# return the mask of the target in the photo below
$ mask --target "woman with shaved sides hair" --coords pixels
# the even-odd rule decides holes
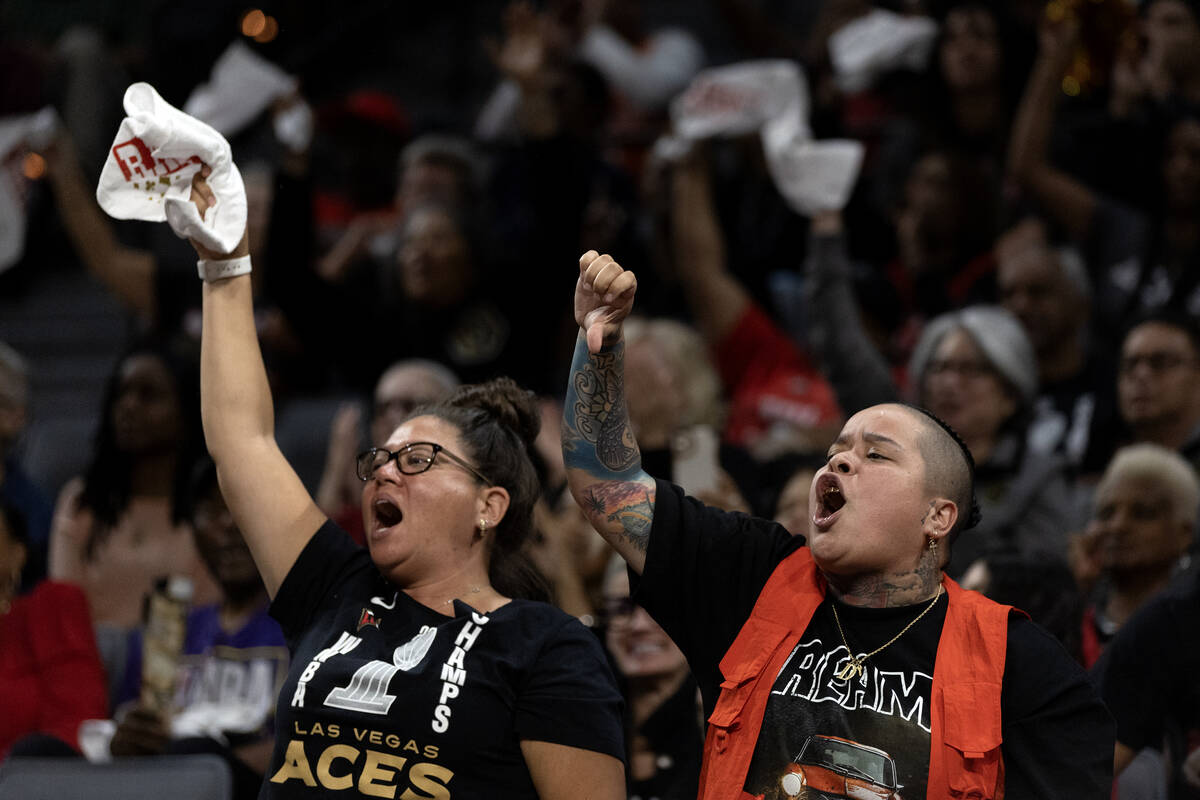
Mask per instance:
[[[978,522],[971,451],[949,427],[922,409],[900,404],[874,405],[852,416],[828,450],[828,459],[811,484],[809,530],[795,537],[776,523],[710,508],[644,472],[625,408],[622,328],[636,293],[636,277],[607,256],[590,251],[581,258],[575,297],[575,317],[581,329],[565,404],[563,446],[571,490],[593,525],[628,562],[635,598],[684,651],[700,685],[708,726],[700,783],[700,798],[778,798],[837,796],[928,798],[1109,798],[1111,787],[1114,725],[1086,676],[1058,641],[1018,611],[962,589],[943,572],[956,534]]]
[[[532,569],[521,553],[541,488],[529,453],[541,420],[534,396],[506,378],[459,388],[450,398],[412,410],[385,439],[357,457],[366,550],[324,516],[281,453],[274,438],[271,396],[255,332],[245,237],[233,254],[214,254],[196,244],[203,279],[201,395],[205,436],[229,510],[250,547],[291,651],[291,666],[277,701],[275,745],[260,798],[302,798],[342,796],[457,798],[624,798],[621,700],[600,643],[577,619],[537,599]],[[214,199],[200,178],[191,193],[202,215]]]

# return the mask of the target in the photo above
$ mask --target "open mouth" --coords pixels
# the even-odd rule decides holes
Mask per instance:
[[[640,639],[628,644],[627,650],[630,655],[639,657],[656,656],[661,653],[667,648],[660,642],[646,639]]]
[[[399,507],[391,501],[385,498],[376,499],[373,505],[376,520],[380,527],[390,527],[402,521],[403,517],[403,513]]]
[[[819,478],[816,488],[816,508],[814,512],[814,522],[819,525],[824,525],[829,523],[839,510],[845,506],[846,500],[839,482],[835,476],[827,473]]]

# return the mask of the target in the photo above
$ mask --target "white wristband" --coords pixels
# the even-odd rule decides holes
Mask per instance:
[[[251,260],[250,255],[224,260],[199,260],[197,264],[199,277],[206,282],[212,282],[244,274],[251,273]]]

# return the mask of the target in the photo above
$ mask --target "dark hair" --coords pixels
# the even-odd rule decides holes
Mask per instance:
[[[929,437],[922,437],[921,451],[926,468],[926,481],[931,482],[931,466],[938,471],[932,480],[938,491],[946,491],[960,509],[959,517],[947,535],[947,543],[951,548],[961,532],[974,527],[982,520],[982,514],[975,491],[975,462],[965,442],[951,426],[929,410],[919,406],[901,403],[905,407],[917,412],[943,432],[945,436],[934,429],[934,436],[941,441],[944,447],[929,441]],[[957,447],[957,451],[961,456],[960,467],[955,467],[947,463],[946,454],[955,452],[946,441],[947,436]]]
[[[1195,22],[1200,26],[1200,3],[1195,0],[1180,0],[1180,2],[1193,17]],[[1158,0],[1144,0],[1138,4],[1137,12],[1139,17],[1145,17],[1149,10]]]
[[[1168,308],[1162,308],[1140,313],[1125,326],[1120,341],[1122,350],[1126,340],[1135,329],[1146,324],[1157,324],[1176,329],[1184,333],[1187,337],[1195,355],[1200,358],[1200,326],[1192,316],[1184,312]]]
[[[928,69],[933,72],[937,81],[942,82],[940,55],[941,49],[947,36],[946,23],[949,16],[957,12],[983,12],[991,18],[996,28],[996,40],[1000,50],[999,81],[1009,108],[1015,107],[1021,96],[1028,73],[1036,56],[1037,48],[1036,36],[1032,30],[1021,24],[1008,8],[1007,4],[993,0],[945,0],[935,3],[932,15],[938,23],[938,33]],[[944,93],[945,87],[940,85],[940,90]]]
[[[40,549],[30,545],[26,515],[17,506],[8,500],[0,498],[0,520],[2,520],[10,538],[25,549],[26,557],[19,581],[18,592],[24,593],[30,590],[45,573],[44,558]]]
[[[194,521],[197,506],[205,500],[213,489],[219,487],[216,464],[208,454],[204,453],[192,465],[185,488],[177,508],[179,518]]]
[[[502,377],[487,382],[462,386],[449,398],[441,403],[416,410],[412,416],[431,415],[444,420],[457,428],[466,452],[481,473],[495,485],[507,489],[510,499],[508,510],[494,530],[494,541],[489,568],[489,578],[495,590],[512,597],[548,601],[550,594],[547,582],[525,553],[524,548],[534,529],[533,510],[541,492],[541,485],[530,455],[534,441],[539,431],[541,418],[533,392],[523,389],[510,378]]]
[[[203,451],[199,405],[198,363],[192,350],[184,345],[150,338],[133,343],[117,360],[109,376],[102,402],[98,429],[94,442],[92,457],[84,475],[84,486],[78,506],[91,510],[96,520],[87,542],[86,553],[90,556],[117,522],[130,502],[133,458],[118,448],[112,419],[121,379],[121,366],[131,358],[146,355],[158,359],[172,376],[180,411],[180,438],[172,484],[171,505],[172,521],[176,523],[183,521],[183,500],[194,461]]]
[[[0,517],[3,517],[9,536],[19,545],[29,548],[28,530],[24,514],[12,503],[6,499],[0,498]]]

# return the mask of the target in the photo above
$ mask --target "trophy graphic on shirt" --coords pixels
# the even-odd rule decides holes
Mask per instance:
[[[406,643],[396,648],[393,654],[393,663],[403,671],[409,671],[423,660],[436,636],[437,629],[429,626],[422,626],[418,634]]]

